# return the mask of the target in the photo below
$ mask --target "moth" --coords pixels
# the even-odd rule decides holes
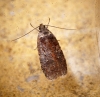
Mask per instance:
[[[37,45],[39,57],[41,66],[41,68],[43,71],[43,72],[48,79],[51,80],[58,78],[59,76],[66,75],[67,73],[67,65],[66,60],[59,44],[58,41],[51,31],[48,30],[48,26],[49,26],[51,25],[46,25],[40,24],[40,25],[24,35],[16,39],[13,40],[16,40],[28,34],[34,30],[35,29],[39,28],[39,31],[37,41]],[[62,28],[60,29],[64,29],[66,28]],[[32,24],[31,26],[33,27]],[[55,26],[50,26],[53,27]],[[58,28],[60,27],[55,27]],[[73,30],[72,28],[71,30]]]
[[[49,31],[45,25],[41,24],[40,24],[39,28],[39,32],[37,41],[37,45],[39,56],[40,61],[41,65],[41,67],[46,77],[51,80],[54,79],[55,79],[60,76],[65,75],[67,72],[67,66],[65,58],[60,46],[56,38],[51,31]]]

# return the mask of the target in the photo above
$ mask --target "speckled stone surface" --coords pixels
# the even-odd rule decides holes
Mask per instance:
[[[100,59],[99,55],[100,49],[100,33],[99,35],[100,29],[100,1],[98,0],[19,0],[1,0],[0,3],[0,97],[100,97]],[[42,72],[38,54],[37,49],[35,51],[34,49],[37,45],[37,39],[38,31],[34,30],[33,32],[22,38],[16,41],[10,41],[28,32],[33,29],[30,25],[31,22],[34,27],[38,27],[40,23],[47,24],[49,20],[50,17],[50,25],[67,28],[73,28],[78,29],[73,31],[69,30],[59,29],[49,27],[49,29],[57,38],[64,53],[67,63],[68,68],[68,72],[66,76],[63,76],[51,81],[46,78]]]

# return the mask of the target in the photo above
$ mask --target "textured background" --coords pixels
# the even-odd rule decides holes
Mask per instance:
[[[100,12],[100,0],[19,0],[1,0],[0,3],[0,97],[100,97],[100,67],[99,46],[100,42],[99,42]],[[73,28],[78,29],[73,31],[69,30],[60,29],[54,28],[49,27],[49,29],[58,39],[67,61],[68,71],[67,75],[63,77],[59,77],[57,80],[50,81],[46,78],[42,72],[38,54],[37,49],[35,51],[34,49],[37,45],[37,38],[38,32],[35,30],[31,33],[24,37],[16,41],[10,41],[13,39],[17,38],[33,29],[30,25],[31,22],[34,27],[38,27],[40,23],[47,24],[49,20],[50,17],[50,25],[67,28]]]

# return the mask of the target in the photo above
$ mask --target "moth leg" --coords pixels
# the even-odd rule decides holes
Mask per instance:
[[[36,50],[38,48],[36,47],[33,49]]]

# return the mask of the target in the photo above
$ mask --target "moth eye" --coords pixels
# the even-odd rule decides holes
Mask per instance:
[[[45,25],[43,25],[43,28],[45,28]]]

